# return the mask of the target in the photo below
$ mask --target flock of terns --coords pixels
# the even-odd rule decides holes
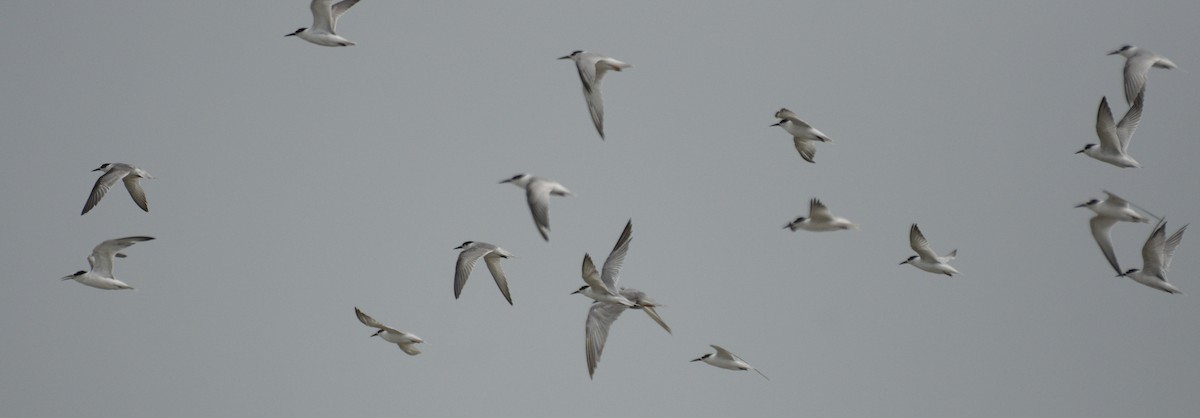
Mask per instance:
[[[632,224],[629,220],[599,271],[587,252],[583,258],[581,275],[585,284],[573,292],[593,299],[585,324],[585,354],[589,377],[593,376],[612,324],[627,309],[641,310],[668,333],[673,332],[655,309],[663,306],[640,290],[619,287],[620,271],[632,238]],[[1168,293],[1183,293],[1165,279],[1170,260],[1186,229],[1186,225],[1167,237],[1165,219],[1160,219],[1142,248],[1143,268],[1122,270],[1115,255],[1109,233],[1117,222],[1150,223],[1150,218],[1135,209],[1136,205],[1105,190],[1106,199],[1092,199],[1075,207],[1086,207],[1097,214],[1090,221],[1091,231],[1106,259],[1119,276]],[[1131,106],[1122,119],[1115,123],[1106,98],[1101,100],[1095,125],[1100,144],[1087,144],[1079,153],[1122,168],[1141,166],[1128,153],[1129,142],[1142,114],[1147,72],[1152,67],[1171,69],[1178,68],[1174,63],[1145,49],[1127,45],[1111,53],[1126,57],[1124,76],[1126,101]],[[605,72],[631,68],[630,64],[606,56],[583,51],[575,51],[560,58],[574,61],[581,82],[583,94],[596,131],[604,139],[603,103],[600,87]],[[475,265],[482,258],[501,293],[509,304],[513,303],[501,262],[515,255],[500,247],[486,242],[467,241],[454,249],[460,250],[455,267],[453,291],[455,298],[459,297]],[[87,258],[91,269],[63,277],[96,288],[114,290],[134,288],[112,276],[114,258],[124,258],[123,250],[137,243],[155,239],[147,236],[131,236],[104,241],[96,246]],[[360,0],[312,0],[313,25],[287,34],[321,46],[351,46],[355,43],[335,33],[336,20]],[[155,178],[141,168],[122,163],[107,163],[94,170],[103,172],[92,188],[81,215],[93,209],[114,185],[121,181],[138,207],[148,212],[147,198],[138,180]],[[555,181],[523,173],[501,181],[524,189],[535,227],[544,240],[549,241],[549,196],[571,196],[571,191]],[[915,254],[900,262],[931,273],[952,276],[960,273],[949,264],[957,256],[957,249],[939,257],[915,222],[910,228],[909,243]],[[828,136],[798,118],[794,112],[784,108],[774,114],[780,121],[770,126],[779,126],[792,136],[796,150],[805,161],[814,163],[817,142],[832,142]],[[785,229],[818,232],[859,229],[858,225],[844,218],[834,216],[825,204],[815,198],[810,201],[809,213],[786,224]],[[361,324],[379,330],[372,335],[394,344],[410,356],[421,353],[414,345],[425,342],[418,336],[386,326],[355,307],[355,313]],[[768,377],[731,352],[717,345],[710,345],[716,351],[692,360],[731,370],[754,370],[764,377]]]

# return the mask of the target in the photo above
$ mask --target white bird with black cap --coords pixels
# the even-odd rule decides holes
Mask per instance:
[[[668,333],[672,332],[670,328],[657,313],[656,308],[663,306],[639,290],[628,288],[618,288],[620,272],[631,238],[631,221],[629,221],[603,266],[603,272],[598,272],[591,260],[590,255],[585,254],[582,269],[582,276],[588,284],[571,293],[579,293],[595,300],[589,309],[585,325],[585,354],[589,377],[592,377],[602,354],[611,325],[627,309],[641,309]]]
[[[350,46],[357,44],[335,33],[337,21],[348,9],[361,0],[343,0],[335,4],[330,0],[314,0],[309,4],[314,21],[311,28],[300,28],[284,37],[295,36],[311,43],[327,47]]]
[[[701,361],[707,364],[724,369],[744,371],[745,370],[754,370],[765,379],[770,380],[764,373],[755,368],[733,353],[717,345],[709,345],[716,350],[716,354],[709,353],[695,359],[691,360],[692,362]]]
[[[1128,104],[1132,104],[1136,96],[1145,89],[1147,72],[1151,68],[1178,69],[1177,65],[1171,61],[1148,50],[1127,44],[1116,50],[1112,51],[1107,55],[1120,55],[1126,58],[1126,62],[1123,72],[1123,80],[1125,95]]]
[[[505,275],[500,265],[500,260],[516,256],[495,245],[484,242],[468,241],[453,249],[462,249],[456,261],[454,288],[454,297],[458,299],[466,282],[478,259],[482,257],[501,292],[511,306],[512,300]]]
[[[562,185],[555,181],[539,177],[526,173],[520,173],[499,183],[510,183],[518,187],[525,189],[528,205],[539,233],[548,242],[548,235],[550,231],[548,206],[551,195],[558,196],[570,196],[572,193]]]
[[[81,215],[85,214],[95,207],[111,188],[119,181],[123,182],[125,187],[136,204],[144,211],[148,212],[147,198],[139,182],[140,178],[153,179],[154,177],[140,168],[124,163],[106,163],[91,171],[101,171],[105,172],[96,181],[83,208]]]
[[[557,59],[569,59],[574,61],[582,86],[583,94],[595,127],[601,138],[605,138],[603,125],[604,119],[603,98],[601,92],[601,82],[606,71],[621,71],[632,66],[630,64],[602,55],[580,50],[576,50],[570,54]]]
[[[793,136],[794,144],[795,148],[806,162],[815,163],[814,159],[816,150],[814,142],[833,142],[826,135],[810,125],[799,119],[795,113],[786,108],[783,108],[776,112],[775,117],[780,119],[780,121],[769,126],[779,126]]]
[[[1133,209],[1132,203],[1108,191],[1102,191],[1108,196],[1103,200],[1091,199],[1074,207],[1086,207],[1097,214],[1089,220],[1090,230],[1102,253],[1110,265],[1118,274],[1123,274],[1114,251],[1110,233],[1114,225],[1119,222],[1149,223],[1150,219]]]
[[[1166,221],[1162,220],[1157,225],[1145,243],[1142,250],[1143,262],[1143,269],[1130,269],[1123,273],[1118,274],[1118,277],[1127,277],[1143,285],[1172,294],[1180,294],[1184,293],[1167,281],[1166,275],[1175,250],[1181,241],[1187,226],[1186,224],[1169,237],[1165,235]]]
[[[909,264],[927,272],[938,274],[942,274],[953,277],[954,274],[960,274],[957,270],[947,263],[955,259],[957,251],[956,249],[942,257],[937,256],[915,222],[910,229],[910,246],[918,255],[910,256],[899,265]]]
[[[421,353],[414,345],[425,342],[421,338],[413,334],[394,329],[384,325],[355,307],[355,313],[360,322],[369,327],[379,329],[371,337],[379,336],[382,339],[388,342],[397,344],[400,349],[410,356],[414,356]]]
[[[127,237],[107,240],[94,247],[92,253],[87,257],[90,267],[89,271],[80,271],[62,278],[64,280],[74,280],[85,285],[102,289],[111,290],[134,289],[133,287],[113,277],[113,266],[114,258],[125,258],[127,255],[117,252],[139,242],[153,240],[154,237],[140,236]]]

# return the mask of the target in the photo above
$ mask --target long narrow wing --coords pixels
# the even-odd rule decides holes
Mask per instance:
[[[359,308],[355,307],[355,312],[360,322],[369,327],[381,329],[391,332],[396,333],[402,333],[402,332],[392,328],[386,326],[382,324],[373,318],[361,311]]]
[[[512,299],[509,290],[506,278],[500,264],[502,257],[493,252],[483,257],[489,270],[501,292],[510,305],[512,305]]]
[[[117,181],[129,173],[124,170],[118,170],[114,169],[107,172],[98,178],[93,187],[86,202],[81,214],[85,214],[96,206],[98,203]]]
[[[1166,222],[1161,220],[1145,243],[1142,250],[1143,262],[1143,273],[1153,276],[1162,277],[1165,272],[1163,261],[1165,253],[1166,238],[1165,233]]]
[[[923,259],[927,261],[936,261],[937,257],[936,252],[932,250],[923,234],[915,222],[910,229],[910,247]]]
[[[607,284],[601,279],[589,254],[585,253],[582,264],[582,278],[593,290],[606,292],[611,295],[618,295],[617,291],[613,288],[609,288]]]
[[[1127,152],[1132,135],[1140,121],[1142,114],[1144,99],[1144,90],[1138,93],[1131,106],[1121,120],[1116,126],[1116,133],[1122,150]]]
[[[721,359],[730,360],[734,360],[734,355],[729,351],[719,346],[710,344],[710,348],[711,347],[717,351],[716,356]]]
[[[332,6],[331,11],[331,17],[330,32],[333,33],[336,28],[337,21],[348,9],[360,1],[361,0],[344,0]]]
[[[96,246],[88,258],[89,263],[93,272],[103,275],[105,277],[112,277],[113,260],[117,252],[138,242],[153,240],[153,237],[141,236],[132,236],[121,238],[107,240]]]
[[[402,351],[411,356],[414,356],[421,353],[416,347],[414,343],[405,344],[401,344],[397,344]]]
[[[1164,273],[1168,271],[1170,263],[1176,248],[1182,240],[1182,236],[1188,225],[1184,225],[1172,235],[1166,239],[1163,251],[1162,266],[1162,270]]]
[[[585,325],[585,354],[589,374],[589,378],[593,377],[595,369],[601,357],[611,324],[627,309],[624,305],[604,303],[593,303],[590,307]]]
[[[458,299],[464,286],[478,259],[486,253],[493,251],[489,248],[476,246],[461,251],[456,263],[454,287],[454,294],[456,299]]]
[[[613,249],[604,264],[601,277],[608,289],[612,292],[617,292],[620,276],[620,272],[631,240],[631,232],[632,224],[630,219],[619,237]]]
[[[334,33],[334,19],[332,13],[332,6],[333,0],[313,0],[310,4],[310,10],[313,16],[313,22],[311,30],[316,31],[324,31],[330,33]]]
[[[133,175],[126,175],[123,180],[124,184],[130,195],[135,202],[143,211],[148,212],[147,200],[144,192],[140,184],[137,176]]]
[[[1121,144],[1110,108],[1105,97],[1103,97],[1100,103],[1097,113],[1096,130],[1100,145],[1103,150],[1110,151],[1121,150]]]
[[[810,200],[810,206],[809,217],[815,222],[831,222],[833,218],[832,214],[822,202],[818,199],[815,198]]]
[[[1112,268],[1119,274],[1123,273],[1116,258],[1111,239],[1110,232],[1112,227],[1118,222],[1116,219],[1099,216],[1094,216],[1089,222],[1091,232],[1106,259]]]
[[[794,137],[794,145],[796,149],[805,161],[812,163],[815,163],[814,159],[816,150],[815,144],[800,137]]]
[[[531,211],[535,225],[544,240],[548,241],[548,234],[550,230],[548,210],[550,192],[554,188],[550,182],[534,180],[526,186],[527,202]]]
[[[1146,81],[1146,75],[1156,58],[1151,54],[1146,55],[1136,55],[1127,59],[1123,72],[1125,95],[1128,104],[1132,104],[1139,93],[1144,90]]]

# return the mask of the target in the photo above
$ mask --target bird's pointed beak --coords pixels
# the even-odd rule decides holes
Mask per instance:
[[[370,336],[370,337],[374,337],[379,335],[379,334],[383,332],[383,330],[381,329],[371,335]]]
[[[286,34],[285,37],[294,36],[297,34],[295,33],[288,33],[290,34]]]
[[[570,59],[570,55],[566,56],[563,56],[556,59],[560,60],[565,59]]]
[[[69,280],[73,278],[75,276],[71,275],[69,275],[61,278],[61,280]]]
[[[694,362],[703,360],[703,357],[699,358],[698,358],[691,360],[690,361],[690,362]]]
[[[1086,207],[1087,205],[1087,203],[1082,203],[1074,206],[1076,208]]]
[[[1110,52],[1106,55],[1112,55],[1119,54],[1120,52],[1120,50],[1114,50]]]
[[[1080,150],[1075,152],[1075,154],[1077,154],[1084,153],[1086,150],[1086,148]]]
[[[908,264],[909,262],[909,260],[905,260],[898,264],[901,265]]]
[[[571,295],[580,293],[582,291],[580,290],[576,290],[570,293]]]
[[[782,120],[778,122],[771,125],[769,126],[780,126],[783,122]]]
[[[499,184],[501,184],[508,183],[512,181],[511,177],[510,179],[506,179],[499,182]]]
[[[101,168],[97,168],[90,171],[94,172],[96,171],[100,171],[103,169]]]
[[[461,249],[465,247],[462,245],[459,246],[452,249],[456,250]]]

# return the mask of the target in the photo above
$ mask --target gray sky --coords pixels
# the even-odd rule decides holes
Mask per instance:
[[[1196,1],[813,4],[806,2],[361,2],[343,17],[338,31],[358,46],[328,49],[282,36],[311,23],[305,0],[233,2],[62,1],[0,2],[0,119],[5,127],[0,156],[0,249],[6,260],[0,295],[0,407],[6,416],[613,416],[1200,416],[1198,343],[1200,238],[1186,235],[1168,276],[1189,296],[1170,296],[1113,275],[1087,230],[1088,211],[1073,206],[1108,189],[1169,218],[1171,230],[1197,219],[1200,90]],[[615,323],[594,380],[588,380],[583,351],[583,325],[589,300],[575,294],[583,252],[603,259],[630,217],[635,231],[621,280],[668,305],[660,310],[675,336],[633,311]],[[1151,70],[1144,114],[1130,151],[1145,167],[1122,170],[1072,152],[1095,140],[1094,117],[1101,95],[1122,115],[1121,58],[1104,54],[1128,42],[1170,57],[1186,71]],[[634,66],[605,80],[607,142],[595,135],[571,63],[553,60],[577,48],[610,55]],[[509,307],[481,267],[456,301],[451,293],[455,247],[465,240],[492,241],[521,257],[505,263],[515,304]],[[85,256],[101,240],[130,235],[158,237],[129,249],[115,273],[138,291],[104,291],[56,279],[87,266]],[[114,190],[89,215],[78,216],[101,163],[130,162],[159,177],[143,182],[152,212],[141,213],[122,190]],[[553,199],[551,243],[540,240],[519,189],[496,182],[522,171],[557,179],[577,196]],[[898,263],[910,254],[906,230],[917,221],[938,252],[959,248],[959,278],[938,277]],[[862,231],[819,234],[781,230],[814,196],[862,226]],[[818,146],[817,165],[803,162],[771,115],[786,106],[836,141]],[[415,358],[375,339],[353,316],[353,307],[427,340]],[[741,355],[773,379],[688,362],[716,343]],[[1149,225],[1120,224],[1113,235],[1122,266],[1138,267]]]

